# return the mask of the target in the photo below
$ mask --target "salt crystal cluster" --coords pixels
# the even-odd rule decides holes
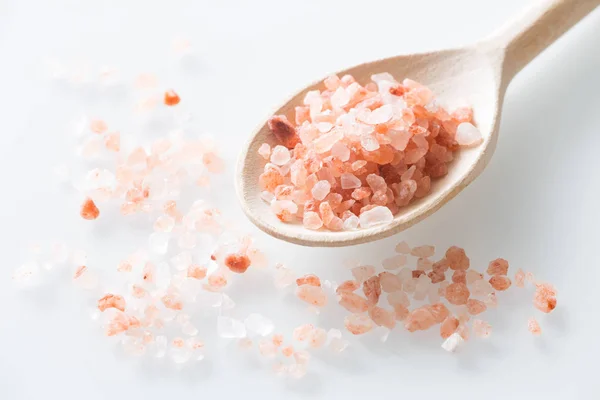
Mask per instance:
[[[482,135],[473,124],[473,111],[467,107],[459,108],[450,113],[437,103],[431,90],[409,78],[399,83],[388,73],[372,75],[372,82],[362,87],[351,75],[329,77],[324,81],[325,89],[308,91],[301,106],[296,107],[293,123],[284,115],[275,115],[267,122],[278,144],[273,147],[264,142],[257,151],[265,161],[264,172],[258,177],[263,199],[269,203],[273,212],[283,222],[302,222],[305,228],[313,230],[326,229],[333,231],[351,230],[389,223],[400,209],[425,196],[430,192],[432,180],[445,176],[455,153],[461,147],[471,147],[482,143]]]

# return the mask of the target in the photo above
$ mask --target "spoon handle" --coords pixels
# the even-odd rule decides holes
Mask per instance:
[[[574,25],[600,5],[600,0],[538,0],[535,4],[518,17],[511,21],[492,36],[490,43],[503,49],[505,54],[504,65],[504,76],[506,84],[524,67],[540,53]]]

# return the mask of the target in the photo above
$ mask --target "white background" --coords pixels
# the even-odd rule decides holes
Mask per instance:
[[[86,319],[81,297],[64,290],[43,289],[36,294],[15,291],[9,275],[25,259],[29,244],[39,240],[63,239],[88,249],[93,261],[100,266],[126,253],[125,240],[136,241],[135,236],[107,227],[96,230],[76,216],[79,198],[64,194],[55,184],[51,167],[72,156],[65,137],[69,120],[82,112],[99,113],[111,104],[96,99],[95,94],[54,84],[45,77],[43,59],[86,60],[95,65],[110,64],[130,73],[145,71],[159,73],[164,84],[178,89],[202,129],[217,133],[230,163],[252,128],[288,94],[328,72],[371,59],[465,44],[483,37],[527,5],[518,0],[324,1],[241,0],[207,1],[30,1],[0,0],[0,183],[0,234],[3,259],[0,265],[0,398],[9,400],[53,398],[68,399],[197,399],[201,398],[312,399],[359,399],[380,397],[469,399],[473,398],[600,399],[597,360],[600,356],[597,284],[600,280],[598,249],[600,170],[600,12],[593,13],[518,75],[507,93],[498,149],[486,172],[441,211],[398,237],[350,249],[306,249],[258,235],[274,260],[339,281],[343,278],[341,260],[354,254],[369,262],[389,254],[400,237],[415,244],[464,245],[475,264],[483,268],[490,259],[501,256],[559,287],[559,308],[546,318],[540,318],[545,335],[537,340],[526,332],[526,318],[533,313],[529,296],[501,296],[499,309],[489,314],[495,330],[490,341],[472,343],[459,355],[443,353],[434,334],[415,337],[399,333],[383,344],[371,339],[358,340],[341,358],[317,357],[308,376],[298,383],[278,379],[257,362],[243,357],[224,344],[205,364],[182,371],[128,360],[105,343],[96,326]],[[263,297],[255,309],[281,316],[277,322],[294,326],[311,317],[301,306],[286,315],[281,304]],[[183,67],[169,57],[170,41],[179,34],[189,37],[197,54],[192,64]],[[237,206],[232,183],[219,192],[223,207],[249,227]],[[244,295],[253,301],[251,289]],[[227,170],[229,183],[234,170]]]

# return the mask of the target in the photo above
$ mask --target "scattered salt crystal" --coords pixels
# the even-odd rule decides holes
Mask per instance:
[[[265,337],[271,334],[274,330],[274,325],[272,321],[263,316],[259,314],[253,313],[248,316],[244,321],[245,326],[247,331],[257,334],[261,336]]]
[[[441,347],[445,350],[449,352],[455,352],[464,342],[464,340],[459,333],[454,333],[451,335],[443,342]]]
[[[360,222],[360,226],[363,228],[367,228],[391,222],[393,219],[393,215],[389,209],[389,208],[381,206],[377,206],[372,209],[361,213],[359,218]]]
[[[465,147],[471,147],[479,145],[483,140],[481,133],[477,127],[468,122],[464,122],[458,125],[455,138],[458,144]]]
[[[476,336],[480,337],[485,338],[489,337],[491,334],[492,328],[490,324],[484,321],[477,319],[473,321],[473,330]]]
[[[223,338],[242,338],[246,336],[246,329],[244,323],[229,317],[219,316],[217,322],[217,331],[219,336]]]
[[[534,317],[530,317],[528,320],[528,329],[530,333],[531,333],[535,336],[540,336],[542,332],[540,326],[538,322]]]

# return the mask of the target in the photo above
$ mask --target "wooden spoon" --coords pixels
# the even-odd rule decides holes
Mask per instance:
[[[389,72],[398,79],[408,77],[429,86],[440,100],[451,107],[459,102],[471,105],[474,110],[475,122],[484,137],[483,144],[471,149],[461,149],[450,167],[447,176],[432,183],[432,190],[430,194],[401,209],[392,222],[388,224],[352,231],[333,232],[324,230],[312,231],[303,227],[302,223],[281,223],[260,196],[258,177],[263,172],[264,159],[258,155],[257,150],[262,143],[277,144],[265,121],[255,132],[240,155],[236,176],[236,189],[244,211],[253,223],[267,233],[277,238],[307,246],[335,247],[363,243],[383,238],[404,230],[432,214],[461,191],[482,172],[492,157],[497,143],[499,122],[506,88],[514,76],[535,57],[565,32],[600,4],[600,0],[543,0],[487,39],[476,44],[461,48],[420,54],[404,55],[366,63],[338,72],[339,76],[350,74],[364,85],[374,73]],[[307,92],[321,87],[320,80],[300,91],[273,113],[291,115],[296,105],[300,105]]]

